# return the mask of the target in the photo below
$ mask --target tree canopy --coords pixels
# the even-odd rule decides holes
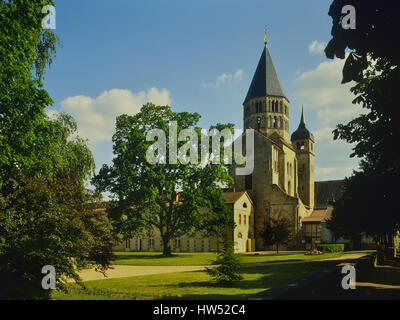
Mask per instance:
[[[275,217],[270,217],[266,220],[264,229],[261,234],[265,244],[268,246],[275,245],[277,253],[279,253],[279,244],[288,244],[292,240],[293,228],[293,224],[288,218],[281,216],[277,216]]]
[[[54,120],[48,118],[45,109],[53,103],[49,95],[43,87],[42,79],[46,68],[50,65],[55,55],[58,39],[51,31],[42,29],[43,7],[47,5],[54,5],[53,1],[37,0],[28,1],[16,0],[0,0],[0,208],[0,299],[40,299],[49,298],[50,292],[43,289],[40,282],[44,274],[40,273],[44,266],[51,265],[55,268],[57,277],[56,288],[62,288],[67,276],[79,281],[78,270],[89,264],[96,266],[99,270],[104,271],[109,265],[112,254],[112,238],[109,224],[105,217],[88,208],[88,203],[95,201],[94,196],[85,190],[84,182],[94,171],[94,160],[86,141],[76,136],[77,125],[71,116],[61,114]]]
[[[400,112],[398,106],[400,95],[400,70],[399,32],[400,14],[397,8],[397,1],[366,1],[354,0],[350,1],[336,0],[331,3],[329,14],[333,18],[332,37],[326,48],[325,53],[328,58],[345,58],[345,50],[349,50],[343,70],[343,83],[355,80],[355,86],[350,90],[355,94],[354,104],[360,104],[366,111],[346,124],[339,124],[333,133],[335,139],[341,139],[355,145],[351,156],[360,158],[360,169],[345,181],[342,197],[336,201],[330,226],[338,235],[367,233],[387,241],[400,222],[399,209],[399,190],[397,186],[400,176],[400,151],[397,146],[400,138]],[[341,11],[346,4],[354,6],[356,14],[356,29],[343,29],[341,22],[344,15]]]
[[[233,227],[233,218],[231,213],[227,208],[223,199],[221,185],[232,185],[229,166],[208,163],[201,166],[200,151],[202,146],[199,138],[202,134],[200,128],[196,126],[200,118],[200,114],[184,112],[173,112],[169,106],[157,106],[150,103],[143,106],[140,112],[134,116],[122,115],[117,118],[116,125],[116,132],[113,137],[113,147],[114,157],[112,166],[104,165],[97,176],[92,180],[98,190],[111,192],[114,200],[113,207],[108,211],[117,230],[127,239],[145,233],[151,234],[154,230],[158,230],[162,238],[164,255],[170,255],[170,241],[180,236],[202,230],[219,236],[227,226]],[[152,150],[154,143],[146,138],[154,130],[160,130],[165,133],[165,144],[166,156],[159,155],[158,162],[150,163],[147,154],[148,150]],[[177,141],[175,147],[171,135],[182,133],[192,127],[195,137],[190,134]],[[173,160],[178,154],[183,157],[187,155],[195,161],[187,163]],[[233,125],[229,124],[225,125],[219,124],[212,128],[233,130]],[[202,214],[201,208],[209,208],[208,214]],[[173,122],[177,123],[175,130],[170,126]],[[199,139],[194,142],[188,138]],[[172,151],[176,147],[176,152]]]

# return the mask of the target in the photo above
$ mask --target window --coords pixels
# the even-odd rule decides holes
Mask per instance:
[[[180,249],[181,247],[181,239],[175,239],[174,242],[174,246],[176,249]]]
[[[277,117],[274,117],[273,120],[273,128],[277,128]]]
[[[241,214],[239,214],[239,224],[241,224]]]
[[[246,226],[246,215],[243,215],[244,226],[245,224]]]
[[[245,201],[243,204],[243,208],[247,208],[247,203]]]
[[[292,175],[292,165],[290,162],[290,168],[289,173],[291,177]]]
[[[284,108],[285,110],[285,114],[287,114],[287,108],[286,104]]]
[[[280,119],[280,128],[283,128],[283,121],[282,117],[278,118]]]
[[[257,129],[260,129],[261,127],[261,117],[257,117]]]
[[[291,194],[291,183],[289,180],[288,185],[288,194]]]
[[[281,109],[279,110],[281,114],[283,112],[282,103],[282,102],[281,100],[279,105],[281,106],[279,108]]]
[[[245,189],[247,190],[251,190],[252,188],[252,175],[250,174],[251,175],[246,175],[245,178]]]
[[[278,150],[275,148],[273,148],[272,151],[272,158],[273,170],[278,171]]]

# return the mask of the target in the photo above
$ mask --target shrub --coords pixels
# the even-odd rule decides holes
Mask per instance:
[[[227,283],[243,279],[240,273],[241,265],[240,260],[237,254],[234,253],[233,243],[226,243],[219,253],[218,252],[217,259],[212,263],[218,265],[217,267],[213,268],[206,268],[206,272],[215,280],[219,283]]]
[[[327,253],[343,252],[344,250],[344,244],[320,244],[318,245],[317,246],[317,250]]]

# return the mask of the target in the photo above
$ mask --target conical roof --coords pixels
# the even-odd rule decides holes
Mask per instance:
[[[265,46],[262,54],[259,61],[256,71],[254,75],[248,92],[244,103],[251,99],[256,97],[273,96],[284,97],[287,99],[283,88],[278,75],[267,46]]]
[[[312,140],[314,143],[314,137],[312,133],[306,128],[306,126],[304,118],[304,112],[302,107],[302,111],[301,120],[298,128],[296,131],[295,130],[291,136],[291,141],[294,141],[308,139]]]

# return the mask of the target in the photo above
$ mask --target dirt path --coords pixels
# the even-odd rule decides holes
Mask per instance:
[[[113,265],[113,269],[110,269],[106,271],[107,277],[100,273],[95,271],[94,269],[84,270],[79,273],[83,281],[98,280],[127,277],[138,276],[150,275],[155,274],[161,274],[179,272],[196,271],[200,271],[205,270],[205,266],[133,266],[117,265]]]
[[[117,278],[139,276],[180,272],[197,271],[201,271],[205,270],[205,266],[137,266],[115,265],[107,271],[107,277],[93,269],[83,270],[80,274],[83,281],[99,280]],[[357,259],[365,255],[364,253],[358,253],[356,254],[345,254],[338,258],[309,261],[292,261],[259,263],[247,264],[243,265],[246,267],[253,267],[274,265],[295,264],[336,260],[340,260]]]

